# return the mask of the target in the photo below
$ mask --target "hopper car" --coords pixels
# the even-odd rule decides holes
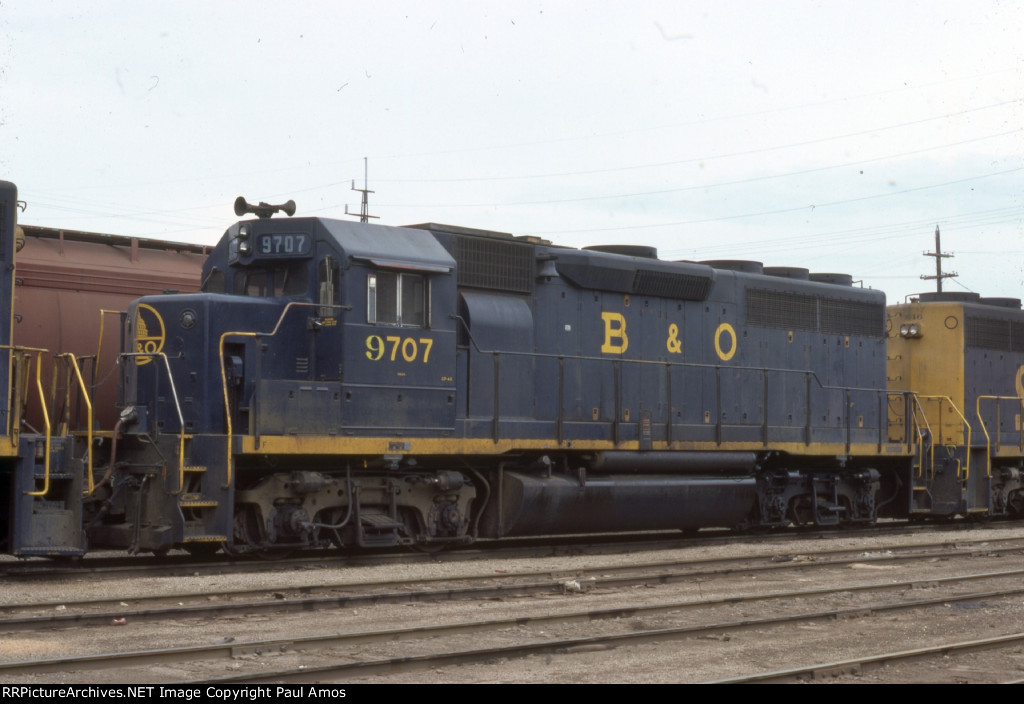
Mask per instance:
[[[22,225],[16,242],[12,342],[18,346],[74,354],[80,362],[96,410],[95,423],[109,429],[117,418],[118,354],[123,344],[121,315],[130,301],[147,294],[199,291],[202,265],[208,248],[200,245],[114,235]],[[44,379],[52,379],[52,355],[44,354],[41,358]],[[28,420],[31,427],[39,428],[40,417],[38,405],[31,405]],[[61,418],[62,409],[52,402],[50,412]],[[63,379],[59,388],[50,387],[59,395],[67,386]]]

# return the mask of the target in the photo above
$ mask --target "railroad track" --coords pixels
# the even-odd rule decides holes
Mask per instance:
[[[829,530],[807,529],[790,529],[767,533],[750,534],[727,531],[701,531],[700,536],[683,538],[676,532],[654,534],[589,536],[565,538],[553,543],[550,539],[507,539],[500,541],[482,541],[474,546],[427,554],[401,549],[342,554],[335,551],[307,551],[296,556],[278,559],[236,558],[221,554],[211,557],[197,558],[182,552],[161,556],[145,555],[127,556],[102,553],[72,560],[24,559],[0,556],[0,579],[68,579],[72,580],[121,579],[132,577],[162,577],[246,574],[332,567],[371,567],[383,565],[468,561],[493,558],[524,559],[547,557],[633,553],[679,549],[696,546],[812,542],[830,538],[874,538],[911,533],[925,535],[931,531],[977,533],[978,524],[939,524],[928,526],[888,523],[865,528]]]
[[[787,683],[813,681],[835,681],[840,678],[856,678],[873,671],[885,668],[890,669],[888,681],[892,683],[900,683],[905,676],[902,672],[891,672],[896,668],[904,668],[922,663],[937,663],[942,667],[949,667],[949,659],[985,651],[1014,648],[1019,650],[1024,643],[1024,633],[1011,633],[993,637],[945,643],[931,646],[893,652],[871,653],[840,661],[817,663],[783,670],[747,675],[709,682],[707,684]],[[996,673],[992,683],[1009,684],[1020,684],[1020,679],[1005,679],[1005,673]],[[969,679],[953,677],[956,683],[970,683]]]
[[[334,567],[368,567],[403,564],[412,565],[439,562],[457,562],[495,558],[524,559],[568,555],[655,551],[676,549],[702,544],[726,543],[738,540],[752,540],[749,536],[714,532],[700,538],[680,538],[678,533],[640,536],[604,536],[595,540],[594,536],[557,543],[533,539],[502,541],[501,546],[465,547],[433,554],[399,549],[341,554],[335,551],[307,551],[296,556],[277,559],[235,558],[220,554],[212,557],[198,558],[185,554],[126,556],[88,556],[79,560],[57,561],[45,559],[21,560],[0,556],[0,578],[27,580],[34,579],[120,579],[128,577],[221,575],[242,574]],[[793,539],[780,536],[753,536],[755,542]]]
[[[249,656],[301,659],[302,664],[202,679],[213,683],[320,682],[327,680],[352,682],[360,678],[383,676],[537,656],[569,657],[666,641],[695,640],[736,632],[799,627],[805,624],[867,618],[896,611],[947,608],[952,603],[967,603],[1008,598],[1024,593],[1020,578],[1024,569],[949,577],[866,583],[845,583],[826,588],[738,594],[714,599],[670,601],[635,607],[613,607],[370,631],[127,652],[0,664],[0,676],[6,680],[21,675],[116,668],[120,671],[169,663],[203,663]],[[920,658],[948,653],[953,646],[947,643],[912,650],[749,675],[720,681],[788,681],[811,677],[832,677],[860,672],[873,664],[890,663],[899,658]],[[856,592],[863,603],[846,607],[791,610],[771,616],[715,619],[720,612],[733,610],[742,605],[760,609],[793,603],[804,605]],[[403,652],[409,643],[452,642],[470,636],[487,642],[478,648],[443,648],[429,652],[362,659],[357,656],[368,646],[385,644],[393,649],[400,642]],[[567,624],[602,624],[602,633],[572,638],[540,639],[537,634]],[[1014,634],[956,644],[956,648],[1006,647],[1020,642],[1024,635]],[[646,619],[669,614],[686,623],[669,627],[637,628]],[[939,596],[890,599],[887,595],[939,590]],[[323,652],[344,650],[350,654],[344,661],[324,662]],[[516,630],[518,642],[494,645],[493,637]],[[984,581],[994,588],[950,593],[952,589]],[[691,613],[709,620],[693,625]]]
[[[193,592],[128,595],[121,593],[115,596],[89,599],[11,603],[0,606],[0,632],[103,625],[118,621],[137,623],[176,619],[295,613],[331,609],[355,608],[377,604],[508,598],[568,591],[622,589],[641,585],[700,580],[742,572],[749,573],[832,569],[856,563],[879,564],[927,559],[963,559],[978,555],[1011,554],[1024,551],[1024,538],[1008,538],[996,540],[958,541],[956,545],[926,543],[898,546],[882,546],[871,551],[842,549],[803,553],[648,562],[643,564],[605,565],[559,571],[545,570],[518,571],[513,574],[484,573],[456,578],[449,577],[369,583],[345,582],[316,582],[290,587],[209,589]]]
[[[780,653],[806,638],[856,623],[870,624],[898,610],[875,611],[876,594],[935,597],[947,605],[913,606],[924,623],[948,609],[973,609],[982,600],[1018,604],[1021,598],[995,595],[995,591],[1018,588],[1024,540],[1010,531],[957,532],[898,546],[883,539],[822,542],[811,540],[722,545],[730,556],[712,557],[719,548],[683,550],[672,561],[640,553],[634,561],[617,554],[550,560],[514,559],[460,564],[446,561],[422,566],[298,572],[291,575],[259,575],[267,585],[252,589],[255,576],[204,576],[170,592],[179,580],[130,577],[91,585],[79,578],[67,580],[69,589],[111,592],[83,602],[34,599],[0,606],[0,680],[33,682],[32,666],[70,682],[109,681],[102,667],[117,667],[120,681],[172,682],[274,673],[279,681],[305,677],[353,681],[531,681],[535,671],[552,670],[550,682],[582,666],[580,681],[629,681],[612,673],[643,653],[638,669],[681,648],[685,662],[698,662],[710,651],[731,649],[784,628],[797,629]],[[801,660],[756,662],[772,645],[760,644],[741,657],[758,664],[747,672],[712,668],[702,677],[680,675],[677,681],[712,680],[778,671],[786,667],[844,662],[847,655],[822,657],[837,634]],[[331,674],[310,669],[371,660],[378,665]],[[820,613],[819,619],[773,624],[763,618]],[[53,591],[48,583],[26,582],[17,593]],[[859,576],[871,573],[906,577],[875,584]],[[997,631],[964,635],[959,641],[1005,633],[1001,620]],[[890,653],[911,648],[900,647],[861,649],[871,653]],[[389,581],[374,579],[378,571],[407,576]],[[906,641],[917,648],[936,644],[933,639]],[[600,642],[609,627],[618,641]],[[611,659],[594,673],[592,660]],[[518,644],[527,646],[519,656],[507,650]],[[967,620],[982,611],[956,611]],[[810,593],[831,585],[833,595]],[[962,571],[957,582],[941,579]],[[679,628],[710,627],[701,633]],[[1005,624],[1024,621],[1013,614]],[[650,631],[651,641],[635,634]],[[718,658],[737,660],[730,652]]]

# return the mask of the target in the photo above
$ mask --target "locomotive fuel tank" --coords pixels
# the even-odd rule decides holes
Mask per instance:
[[[485,514],[481,527],[481,537],[527,536],[601,532],[619,532],[674,529],[691,530],[708,527],[738,528],[748,526],[756,511],[758,499],[755,479],[750,476],[677,476],[669,474],[589,475],[582,469],[573,477],[561,476],[539,477],[520,472],[500,472],[496,480],[495,497]]]

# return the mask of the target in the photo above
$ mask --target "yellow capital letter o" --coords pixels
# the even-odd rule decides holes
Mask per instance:
[[[716,329],[714,337],[715,350],[719,357],[723,361],[728,361],[735,355],[738,346],[737,341],[737,337],[734,329],[729,323],[723,323]],[[724,332],[730,339],[730,343],[728,351],[723,351],[720,341]]]

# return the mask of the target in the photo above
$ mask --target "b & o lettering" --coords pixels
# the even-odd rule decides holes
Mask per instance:
[[[604,344],[601,347],[601,352],[611,354],[624,354],[628,347],[628,337],[626,333],[626,320],[622,314],[613,312],[602,312],[601,316],[604,322],[605,330]]]
[[[714,336],[715,349],[718,356],[722,361],[729,361],[735,355],[738,346],[736,333],[733,327],[728,323],[722,323],[716,330]],[[723,347],[723,337],[728,341]]]
[[[679,330],[677,324],[670,324],[668,330],[668,337],[666,341],[666,347],[669,353],[674,354],[681,354],[682,346],[682,341],[678,338]]]

